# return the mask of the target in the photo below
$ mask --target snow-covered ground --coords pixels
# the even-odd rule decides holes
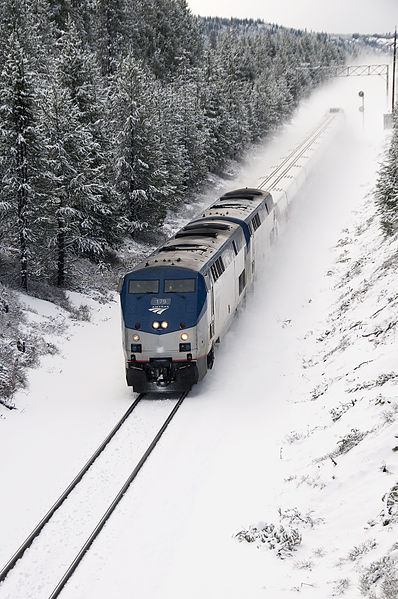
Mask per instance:
[[[398,500],[392,491],[397,482],[397,360],[396,321],[398,295],[396,271],[397,244],[381,239],[371,195],[386,139],[382,115],[386,109],[385,84],[381,78],[335,80],[303,103],[292,121],[269,143],[248,156],[236,180],[217,183],[217,192],[243,185],[256,185],[262,174],[333,106],[343,106],[347,116],[344,134],[322,159],[317,170],[300,193],[263,274],[239,316],[218,349],[214,370],[192,391],[153,455],[63,592],[65,599],[127,597],[162,598],[287,598],[299,596],[321,599],[342,595],[354,599],[374,593],[381,599],[396,599],[394,555],[397,536]],[[59,355],[44,357],[41,368],[30,373],[28,389],[17,394],[18,411],[9,412],[0,407],[1,492],[0,497],[0,561],[4,564],[128,406],[133,394],[125,387],[117,300],[104,306],[76,294],[71,299],[91,306],[92,321],[71,323]],[[51,570],[52,543],[50,535],[37,559],[32,552],[19,575],[11,575],[0,588],[0,598],[46,599],[51,589],[38,561]],[[146,402],[141,431],[117,440],[115,470],[125,466],[128,451],[134,463],[134,442],[151,429],[163,402]],[[26,298],[33,319],[65,319],[62,310],[42,301]],[[91,480],[93,495],[106,495],[108,477]],[[363,128],[358,90],[365,90],[366,113]],[[81,534],[65,521],[64,534]],[[216,197],[214,192],[199,199],[204,206]],[[187,208],[180,219],[193,216]],[[170,230],[180,223],[170,222]]]

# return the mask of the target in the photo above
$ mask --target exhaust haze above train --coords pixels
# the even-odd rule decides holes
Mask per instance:
[[[201,16],[246,18],[261,19],[268,23],[274,23],[282,26],[317,31],[346,34],[351,33],[381,33],[392,32],[398,21],[398,5],[396,0],[352,0],[348,2],[341,0],[322,2],[318,0],[258,0],[248,0],[243,3],[239,0],[188,0],[187,4],[193,13]]]

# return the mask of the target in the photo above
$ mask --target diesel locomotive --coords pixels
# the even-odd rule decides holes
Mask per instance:
[[[188,389],[204,377],[214,360],[214,345],[225,332],[264,258],[267,249],[276,233],[276,213],[271,195],[258,189],[245,188],[227,193],[206,210],[201,217],[188,223],[177,234],[124,277],[120,293],[123,317],[123,329],[127,384],[137,392],[160,390],[180,391]]]

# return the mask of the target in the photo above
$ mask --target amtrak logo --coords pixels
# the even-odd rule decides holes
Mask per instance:
[[[159,307],[155,307],[149,308],[149,312],[150,311],[156,314],[160,315],[165,311],[169,309],[169,306],[161,306],[163,307],[157,306]]]

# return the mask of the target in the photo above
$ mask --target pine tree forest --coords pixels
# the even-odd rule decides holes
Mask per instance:
[[[380,220],[382,230],[386,236],[396,235],[398,231],[398,113],[395,108],[393,132],[391,142],[384,162],[380,170],[376,190],[376,199]]]
[[[246,147],[262,138],[291,113],[301,97],[320,82],[321,71],[297,71],[299,64],[324,65],[344,62],[344,52],[325,35],[265,26],[256,22],[222,24],[194,17],[183,0],[0,0],[0,223],[0,270],[14,263],[18,285],[28,291],[32,280],[40,279],[64,288],[73,276],[72,262],[81,256],[98,263],[117,250],[123,240],[158,230],[167,213],[187,201],[211,173],[220,173],[229,159],[238,158]]]

